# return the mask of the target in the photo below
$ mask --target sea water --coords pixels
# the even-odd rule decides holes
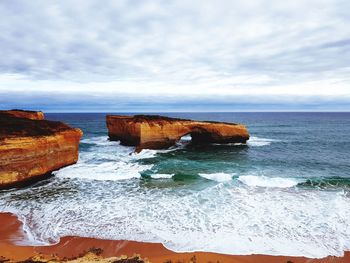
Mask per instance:
[[[350,246],[350,113],[167,113],[161,114],[172,117],[245,123],[250,131],[251,137],[247,144],[211,144],[203,146],[192,145],[189,136],[184,137],[177,145],[165,150],[144,150],[136,154],[133,149],[108,140],[104,114],[80,113],[62,114],[46,114],[47,119],[63,121],[83,130],[84,134],[80,144],[80,155],[78,163],[55,172],[55,176],[25,188],[0,191],[0,211],[15,212],[23,222],[25,230],[35,244],[48,244],[58,242],[60,237],[70,235],[111,239],[120,239],[163,243],[167,248],[177,251],[206,251],[233,254],[262,254],[303,256],[320,258],[329,255],[341,256]]]

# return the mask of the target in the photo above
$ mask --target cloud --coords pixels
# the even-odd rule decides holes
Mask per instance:
[[[350,8],[349,1],[291,1],[287,2],[262,0],[254,1],[106,1],[89,0],[56,2],[4,0],[0,2],[0,56],[0,83],[0,107],[17,106],[19,97],[29,107],[37,104],[52,110],[67,107],[101,110],[113,107],[113,101],[107,98],[124,98],[123,105],[128,109],[145,107],[185,109],[197,104],[199,108],[237,108],[236,99],[245,102],[238,105],[242,108],[274,107],[276,100],[284,101],[277,106],[281,109],[293,107],[335,109],[337,103],[349,111],[350,83],[350,18],[347,13]],[[54,93],[57,103],[51,106],[43,104],[41,97],[49,98]],[[66,103],[66,98],[73,95],[84,99],[76,99],[74,107]],[[157,101],[167,102],[158,107]]]

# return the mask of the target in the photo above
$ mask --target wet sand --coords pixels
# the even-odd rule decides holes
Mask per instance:
[[[93,247],[103,249],[102,257],[109,257],[125,255],[130,257],[135,254],[139,254],[153,263],[176,262],[189,262],[195,256],[196,262],[245,263],[327,263],[332,262],[341,263],[350,263],[350,252],[346,252],[344,257],[329,257],[321,259],[312,259],[301,257],[271,256],[267,255],[251,255],[247,256],[231,255],[204,252],[182,253],[177,253],[167,249],[162,244],[117,240],[104,240],[91,238],[77,237],[63,237],[58,244],[47,246],[28,246],[29,239],[23,231],[22,224],[15,215],[8,213],[0,213],[0,256],[13,260],[25,260],[39,253],[47,255],[56,255],[62,258],[70,258],[78,256]]]

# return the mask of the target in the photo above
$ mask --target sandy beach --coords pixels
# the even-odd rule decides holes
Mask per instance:
[[[289,262],[298,263],[319,263],[332,262],[343,263],[350,262],[350,253],[346,252],[344,257],[329,257],[321,259],[312,259],[300,257],[271,256],[267,255],[251,255],[247,256],[233,255],[228,255],[213,253],[202,252],[184,253],[177,253],[167,249],[161,244],[119,240],[103,240],[91,238],[79,237],[63,237],[58,244],[47,246],[28,246],[29,241],[28,237],[23,230],[22,224],[15,215],[8,213],[0,213],[0,254],[3,258],[15,261],[25,260],[38,254],[51,255],[55,255],[61,258],[72,258],[80,255],[92,248],[99,248],[103,250],[101,256],[106,258],[124,255],[131,257],[135,254],[139,254],[142,258],[146,258],[152,263],[175,262],[190,262],[194,260],[197,262],[215,262],[252,263],[256,262],[265,263]]]

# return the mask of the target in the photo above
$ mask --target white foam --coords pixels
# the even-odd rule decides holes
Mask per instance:
[[[138,161],[142,159],[147,159],[156,157],[160,153],[166,153],[180,149],[182,145],[163,150],[159,150],[143,149],[140,153],[136,153],[134,147],[121,146],[120,143],[115,141],[109,141],[108,136],[97,136],[99,137],[86,138],[81,141],[82,143],[91,144],[91,148],[86,151],[81,151],[77,164],[61,169],[54,174],[58,177],[93,180],[111,180],[115,181],[120,180],[124,180],[141,177],[141,173],[152,168],[153,165],[140,164]]]
[[[121,146],[119,142],[109,141],[107,136],[101,136],[97,137],[87,138],[81,141],[84,143],[92,144],[92,146],[89,150],[80,152],[79,161],[75,164],[59,170],[54,173],[57,177],[93,180],[111,180],[115,181],[120,180],[124,180],[141,177],[141,173],[152,168],[153,165],[146,165],[138,163],[137,160],[151,157],[151,153],[145,152],[142,154],[134,154],[134,147]]]
[[[273,139],[263,138],[251,136],[247,143],[248,146],[257,147],[270,145],[273,142],[279,142],[279,140]]]
[[[256,187],[270,187],[287,188],[295,186],[300,182],[299,180],[292,178],[269,177],[265,176],[258,176],[248,175],[246,176],[240,176],[239,175],[238,180],[247,185]]]
[[[212,145],[227,146],[236,146],[247,145],[244,143],[212,143]]]
[[[173,174],[153,174],[152,173],[151,178],[156,179],[169,179],[173,177],[175,175]]]
[[[140,165],[136,163],[118,162],[105,162],[107,163],[93,164],[84,164],[80,163],[76,165],[70,166],[59,170],[53,173],[57,176],[67,178],[76,178],[94,180],[123,180],[142,177],[140,173],[146,170],[151,169],[153,165]]]
[[[22,224],[22,229],[19,229],[19,235],[16,234],[11,237],[11,242],[19,246],[42,246],[47,244],[47,242],[40,241],[38,240],[33,236],[31,231],[27,227],[26,221],[26,217],[17,211],[17,209],[10,207],[0,207],[0,213],[10,213],[16,215],[18,219]]]
[[[219,182],[224,182],[232,180],[232,178],[233,174],[223,173],[208,173],[210,174],[204,173],[199,173],[199,176],[203,177],[207,179],[212,180]]]
[[[24,228],[33,240],[42,244],[57,242],[61,236],[79,236],[121,240],[132,240],[148,242],[162,242],[167,248],[177,251],[206,251],[230,254],[262,254],[300,256],[321,258],[328,255],[343,256],[343,251],[350,250],[350,198],[348,193],[315,189],[292,187],[297,183],[296,179],[255,176],[239,176],[240,183],[232,179],[233,174],[225,173],[199,173],[202,177],[220,182],[225,182],[201,189],[187,187],[155,187],[130,178],[139,178],[141,172],[151,169],[152,165],[142,164],[139,160],[143,155],[131,154],[134,148],[122,146],[115,142],[109,142],[105,136],[87,139],[82,143],[88,143],[92,146],[82,152],[77,164],[60,170],[49,183],[28,188],[0,192],[0,211],[9,211],[18,214],[24,224]],[[150,177],[169,178],[171,174],[155,174]],[[62,180],[61,178],[78,178],[79,180]]]
[[[143,149],[138,153],[135,152],[131,154],[133,158],[138,159],[146,159],[153,158],[157,156],[157,154],[173,152],[174,151],[184,148],[186,144],[185,144],[180,143],[175,146],[171,147],[168,149],[161,149],[157,150],[151,149]]]
[[[106,239],[118,239],[151,242],[162,242],[167,248],[177,251],[206,251],[230,254],[263,254],[297,256],[320,258],[329,255],[342,256],[344,251],[350,249],[350,200],[344,193],[315,190],[272,188],[267,191],[262,191],[256,188],[246,188],[233,183],[221,184],[198,191],[191,191],[187,189],[151,188],[141,188],[135,180],[126,184],[121,181],[111,183],[80,181],[72,185],[65,185],[62,192],[57,188],[54,197],[46,195],[47,191],[55,191],[55,185],[44,186],[33,189],[26,189],[2,195],[0,199],[0,210],[7,210],[10,206],[19,215],[26,218],[25,223],[28,230],[37,241],[57,242],[60,237],[73,235]],[[76,186],[89,191],[77,191]]]
[[[158,152],[156,151],[158,150],[144,149],[142,150],[138,153],[135,152],[131,154],[133,158],[138,159],[145,159],[157,157],[156,156]]]

